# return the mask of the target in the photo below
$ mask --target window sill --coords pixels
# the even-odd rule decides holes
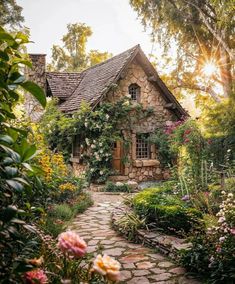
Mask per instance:
[[[134,160],[133,162],[133,166],[138,167],[156,167],[160,165],[160,162],[158,160],[154,159],[137,159],[139,160]]]
[[[75,163],[80,163],[80,158],[78,157],[71,157],[70,160],[70,162]]]

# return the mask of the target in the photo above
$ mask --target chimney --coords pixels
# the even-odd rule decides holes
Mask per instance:
[[[32,62],[32,69],[28,68],[26,68],[26,70],[25,74],[27,79],[36,83],[42,88],[45,90],[46,82],[46,54],[29,54],[29,56]]]
[[[32,64],[32,69],[27,67],[25,69],[25,76],[27,80],[32,81],[37,84],[46,92],[46,54],[29,54]],[[43,109],[42,108],[39,104],[31,95],[26,93],[25,96],[25,102],[24,104],[26,113],[31,119],[31,120],[35,122],[39,120],[43,113]]]

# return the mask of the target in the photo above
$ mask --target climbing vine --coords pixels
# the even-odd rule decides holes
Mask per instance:
[[[68,159],[72,152],[72,144],[76,138],[76,143],[80,145],[79,154],[79,161],[87,166],[86,175],[89,181],[103,182],[113,173],[112,168],[112,155],[114,142],[122,141],[126,152],[130,143],[129,138],[123,135],[123,130],[130,130],[135,123],[151,115],[152,109],[143,109],[142,105],[132,105],[129,98],[126,97],[114,103],[106,102],[102,103],[93,110],[87,103],[83,102],[79,110],[71,116],[67,116],[59,111],[56,105],[56,102],[52,101],[41,122],[41,128],[45,135],[52,149],[56,151],[63,151],[64,155]],[[125,158],[122,162],[128,162]]]

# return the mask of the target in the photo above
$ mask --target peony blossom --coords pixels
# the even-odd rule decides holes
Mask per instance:
[[[93,267],[93,271],[94,271],[102,275],[107,277],[108,280],[114,281],[118,281],[120,276],[120,267],[121,267],[119,262],[107,255],[102,256],[102,255],[98,254],[94,261]]]
[[[75,232],[71,231],[67,231],[60,234],[58,238],[58,246],[63,252],[71,255],[75,257],[82,257],[86,253],[87,245],[85,241]]]
[[[29,271],[24,274],[25,279],[26,283],[33,284],[44,284],[48,283],[48,279],[46,275],[42,269],[34,269],[36,270]]]

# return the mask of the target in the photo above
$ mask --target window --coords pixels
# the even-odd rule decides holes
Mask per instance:
[[[80,141],[78,136],[75,136],[73,143],[73,150],[72,148],[73,152],[73,157],[79,158],[80,156]]]
[[[139,101],[140,95],[140,87],[136,84],[131,84],[129,87],[129,95],[131,96],[131,100],[135,101]]]
[[[148,139],[149,137],[149,133],[145,133],[143,134],[137,134],[136,137],[136,158],[139,159],[149,159],[150,157],[150,143]]]

